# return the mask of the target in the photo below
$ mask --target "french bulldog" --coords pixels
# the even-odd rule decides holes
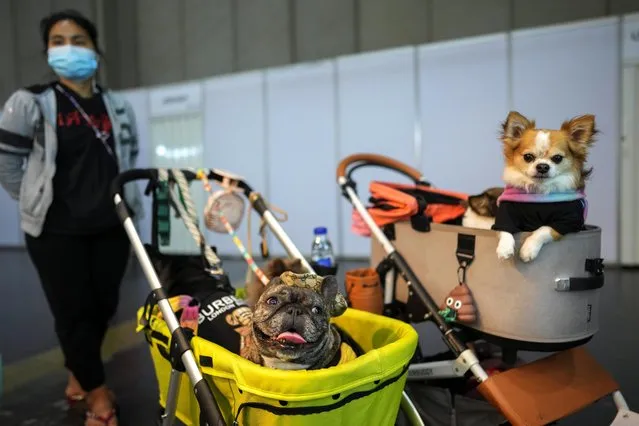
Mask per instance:
[[[342,341],[339,331],[330,321],[332,317],[341,316],[348,307],[343,295],[339,293],[337,279],[333,276],[323,277],[310,273],[298,274],[288,271],[271,280],[258,300],[254,309],[251,335],[252,341],[250,353],[245,354],[246,358],[256,363],[270,368],[290,370],[309,370],[325,368],[331,364],[339,354]]]

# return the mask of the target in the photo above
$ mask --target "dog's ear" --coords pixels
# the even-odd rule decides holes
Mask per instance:
[[[298,273],[302,273],[307,272],[305,267],[303,267],[301,259],[297,258],[296,258],[291,261],[289,269],[294,272]]]
[[[468,196],[468,203],[471,209],[476,213],[482,216],[485,216],[485,214],[489,200],[485,193],[481,193],[483,194]]]
[[[491,217],[495,217],[497,210],[497,200],[503,192],[503,188],[497,187],[486,189],[482,194],[470,196],[468,202],[471,208],[477,213],[482,216]]]
[[[594,143],[594,135],[598,132],[595,126],[595,115],[587,114],[572,118],[571,120],[562,123],[561,130],[569,134],[569,147],[576,155],[585,156],[589,147]]]
[[[287,269],[283,259],[279,258],[275,258],[269,262],[266,269],[267,269],[266,273],[268,278],[276,277],[282,274]]]
[[[535,128],[535,120],[529,120],[525,117],[516,111],[511,111],[508,115],[506,119],[502,124],[501,140],[507,145],[512,148],[516,148],[520,141],[521,137],[525,130]]]
[[[323,278],[321,286],[322,295],[328,304],[332,306],[334,302],[337,295],[338,289],[338,282],[335,276],[330,275]]]
[[[501,196],[505,188],[501,187],[494,187],[487,189],[485,192],[488,196],[495,199],[495,200]]]

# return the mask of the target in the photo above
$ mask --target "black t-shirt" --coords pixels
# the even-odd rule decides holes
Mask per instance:
[[[547,203],[521,202],[501,201],[498,210],[495,223],[492,228],[494,230],[504,231],[513,234],[520,232],[532,232],[542,226],[549,226],[562,235],[580,231],[584,229],[584,213],[585,205],[583,200],[576,200],[572,201]]]
[[[224,291],[217,291],[209,294],[208,296],[200,298],[199,315],[198,336],[217,344],[236,354],[240,354],[241,347],[246,340],[250,339],[251,327],[251,311],[246,302]]]
[[[112,126],[100,91],[90,98],[82,98],[69,88],[60,85],[68,95],[73,97],[98,129],[109,135],[107,142],[113,155],[106,149],[103,142],[97,137],[94,129],[87,121],[82,113],[65,94],[55,89],[57,104],[57,127],[58,149],[56,160],[56,171],[53,181],[53,200],[48,212],[45,224],[45,230],[52,233],[81,234],[101,232],[120,225],[110,195],[110,184],[119,172],[115,151]]]

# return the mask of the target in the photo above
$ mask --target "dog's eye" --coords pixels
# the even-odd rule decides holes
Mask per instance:
[[[561,155],[555,155],[551,157],[551,161],[556,164],[560,164],[563,159],[563,156]]]
[[[527,161],[525,162],[530,163],[534,161],[535,160],[535,156],[534,155],[530,153],[525,153],[523,157],[524,161]]]
[[[277,298],[273,297],[271,297],[267,299],[266,303],[270,305],[276,305],[278,302]]]
[[[319,314],[323,311],[322,310],[320,307],[316,306],[314,306],[311,310],[312,313],[315,314]]]

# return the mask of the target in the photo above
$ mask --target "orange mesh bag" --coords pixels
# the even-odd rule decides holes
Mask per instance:
[[[350,306],[355,309],[361,310],[380,315],[383,313],[383,293],[379,276],[375,270],[371,268],[361,268],[352,270],[346,272],[345,282],[347,295]]]

